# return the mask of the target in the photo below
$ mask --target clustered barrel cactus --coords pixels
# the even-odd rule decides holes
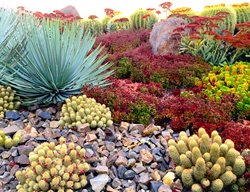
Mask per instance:
[[[237,177],[239,177],[244,173],[246,168],[245,163],[242,157],[238,151],[234,147],[234,143],[228,139],[223,143],[222,140],[217,131],[213,131],[210,138],[203,127],[198,130],[198,135],[195,134],[189,137],[188,137],[184,131],[180,133],[178,142],[176,142],[171,138],[168,143],[169,147],[168,149],[170,156],[177,165],[175,169],[177,175],[181,178],[184,185],[191,188],[192,192],[201,192],[209,190],[213,192],[221,192],[223,189],[229,187],[236,188],[242,183],[240,178],[237,183]]]
[[[241,23],[248,22],[250,21],[250,4],[248,3],[242,3],[240,4],[233,4],[232,6],[236,12],[237,18],[237,23]]]
[[[223,4],[219,4],[217,5],[205,6],[204,10],[200,13],[200,15],[205,16],[210,16],[208,17],[214,16],[220,14],[225,14],[225,17],[222,22],[219,23],[220,29],[223,30],[227,30],[233,33],[235,29],[235,26],[237,22],[237,18],[235,10],[234,11],[233,7]]]
[[[60,125],[66,127],[73,128],[82,124],[88,123],[92,129],[97,127],[102,128],[106,126],[106,125],[109,126],[113,124],[113,122],[111,119],[111,113],[110,109],[106,107],[106,106],[96,102],[96,100],[92,98],[87,98],[86,94],[81,96],[77,96],[79,97],[74,96],[70,99],[66,99],[66,103],[62,106],[60,122]]]
[[[9,110],[16,110],[20,107],[21,103],[19,100],[19,96],[18,98],[15,94],[15,91],[10,87],[9,86],[7,87],[0,85],[0,118],[4,118],[4,113]]]
[[[150,11],[141,9],[139,9],[133,13],[130,17],[131,27],[133,29],[138,29],[136,30],[143,29],[148,29],[152,28],[154,24],[158,21],[156,14]]]
[[[9,149],[13,146],[17,146],[20,141],[21,135],[21,134],[17,132],[17,133],[14,134],[13,138],[12,138],[9,136],[5,135],[3,131],[1,129],[0,132],[0,147],[6,147],[4,148]]]
[[[16,171],[16,178],[18,179],[19,183],[17,187],[18,192],[38,192],[45,191],[72,192],[84,187],[87,183],[87,179],[85,174],[90,168],[89,164],[85,162],[85,149],[73,143],[67,143],[65,138],[61,137],[59,140],[59,144],[52,142],[48,143],[48,142],[43,143],[34,149],[29,155],[30,166],[23,170]]]

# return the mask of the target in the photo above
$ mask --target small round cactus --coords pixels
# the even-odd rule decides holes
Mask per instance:
[[[96,100],[92,98],[87,98],[86,94],[81,96],[77,96],[79,97],[74,96],[70,99],[66,99],[66,102],[62,107],[60,115],[61,116],[59,122],[61,126],[64,126],[70,128],[74,128],[79,125],[82,124],[88,123],[89,124],[91,128],[95,128],[99,127],[102,128],[106,126],[109,126],[113,124],[113,122],[111,119],[111,112],[109,108],[96,102]]]
[[[17,186],[17,192],[29,192],[52,191],[75,191],[79,189],[84,187],[87,183],[87,179],[85,175],[85,172],[89,171],[90,167],[88,163],[85,162],[85,149],[73,143],[67,143],[65,138],[61,137],[59,140],[59,144],[45,142],[34,149],[34,151],[29,153],[30,166],[23,170],[16,171],[16,177],[19,182]]]
[[[13,137],[11,138],[10,136],[6,136],[2,130],[0,130],[0,147],[6,147],[4,148],[9,149],[13,146],[17,146],[20,140],[21,136],[21,134],[19,132],[15,133]]]
[[[175,171],[177,176],[181,178],[184,185],[191,188],[193,192],[205,191],[220,192],[225,188],[230,187],[237,188],[237,176],[239,180],[244,173],[246,169],[245,163],[239,152],[234,148],[234,143],[228,139],[223,143],[222,140],[217,131],[213,131],[210,138],[204,129],[202,128],[198,130],[198,135],[194,135],[187,138],[184,133],[180,133],[177,144],[173,139],[169,140],[168,144],[169,146],[168,151],[170,156],[176,165]]]
[[[0,85],[0,119],[3,118],[4,118],[4,113],[9,110],[16,110],[20,107],[21,103],[19,100],[19,99],[20,98],[15,95],[15,91],[10,87],[9,86],[7,87]]]

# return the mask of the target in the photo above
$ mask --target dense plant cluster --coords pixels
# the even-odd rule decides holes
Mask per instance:
[[[221,192],[225,188],[233,190],[236,188],[238,189],[243,185],[242,182],[240,178],[245,171],[246,167],[245,163],[242,157],[238,151],[234,147],[234,142],[228,139],[223,143],[222,140],[217,131],[213,131],[211,134],[211,139],[203,128],[198,129],[198,135],[195,134],[189,137],[188,138],[185,132],[180,132],[180,134],[177,143],[172,139],[168,141],[169,147],[169,152],[170,156],[177,165],[175,169],[176,173],[182,180],[185,186],[190,187],[193,192],[200,192],[209,190],[213,192]]]
[[[189,35],[183,37],[180,46],[180,53],[189,53],[195,56],[199,56],[203,58],[207,62],[213,65],[224,65],[225,63],[232,64],[236,61],[240,59],[247,60],[249,53],[249,37],[250,33],[249,28],[249,23],[241,23],[236,25],[240,30],[235,34],[227,30],[219,30],[219,23],[223,21],[228,14],[227,12],[218,12],[217,15],[210,17],[203,16],[195,17],[189,17],[190,21],[185,27],[176,29],[178,31],[182,31],[188,28],[192,30]]]
[[[1,86],[0,84],[0,114],[0,118],[4,118],[4,113],[9,110],[16,110],[20,108],[21,103],[18,96],[16,96],[16,93],[11,87],[7,86],[9,87]]]
[[[205,89],[204,92],[209,98],[218,101],[225,95],[230,95],[230,94],[235,96],[237,101],[236,106],[237,113],[245,118],[249,119],[250,111],[250,98],[249,83],[250,67],[249,63],[240,62],[231,66],[217,67],[213,67],[213,70],[210,71],[207,77],[204,76],[202,79],[202,84]],[[200,83],[198,80],[197,82],[199,85]]]
[[[17,146],[19,144],[21,136],[21,134],[17,132],[17,133],[14,134],[12,138],[9,136],[5,135],[3,131],[1,129],[0,131],[0,147],[6,147],[4,148],[9,149],[13,146]]]
[[[104,34],[100,35],[97,37],[95,45],[98,46],[100,43],[105,46],[105,47],[109,54],[117,54],[126,52],[134,49],[139,46],[144,42],[147,42],[149,38],[150,32],[147,30],[144,30],[140,31],[121,31]]]
[[[249,148],[250,144],[250,134],[249,136],[250,126],[248,122],[248,124],[244,124],[237,122],[230,122],[226,123],[222,132],[222,136],[225,138],[231,139],[235,144],[235,148],[240,151],[244,150],[245,149]]]
[[[218,129],[219,130],[226,122],[231,120],[232,114],[233,109],[234,111],[234,106],[229,97],[223,98],[220,103],[208,100],[201,95],[196,94],[186,95],[179,96],[174,96],[166,100],[165,105],[164,104],[165,109],[165,113],[171,120],[170,124],[173,129],[177,131],[183,130],[189,128],[197,129],[200,127],[204,127],[209,134],[214,130]]]
[[[141,82],[145,83],[154,82],[162,84],[163,87],[167,89],[176,88],[188,87],[192,87],[194,84],[195,77],[199,77],[203,75],[203,74],[207,74],[210,69],[209,65],[198,58],[193,57],[189,55],[178,55],[178,56],[170,54],[161,56],[159,55],[153,55],[151,49],[150,45],[146,43],[135,49],[127,52],[122,55],[118,55],[113,61],[116,68],[119,73],[119,77],[125,76],[135,82]],[[121,73],[122,70],[125,73]]]
[[[67,143],[65,138],[62,137],[58,140],[60,141],[59,145],[54,142],[47,142],[43,143],[34,149],[29,155],[30,166],[25,169],[21,171],[16,171],[16,176],[20,184],[17,187],[18,192],[22,192],[27,191],[32,192],[56,190],[60,192],[66,190],[72,192],[79,189],[84,187],[87,183],[87,178],[85,174],[90,168],[89,164],[85,162],[85,149],[73,143]]]
[[[61,113],[60,116],[61,116],[60,121],[59,120],[61,126],[64,126],[69,128],[73,128],[73,129],[82,124],[88,123],[89,124],[91,128],[97,128],[95,127],[104,128],[103,127],[112,125],[111,114],[110,110],[106,106],[96,102],[95,99],[87,98],[85,94],[81,96],[77,96],[79,97],[73,96],[70,100],[69,98],[65,100],[66,102],[62,107]]]
[[[83,93],[89,97],[96,98],[97,102],[102,103],[109,107],[112,113],[114,122],[118,123],[123,120],[124,121],[141,123],[146,124],[150,123],[150,118],[157,115],[157,103],[159,99],[157,96],[162,96],[163,90],[159,84],[151,83],[147,85],[140,83],[133,83],[128,80],[117,80],[112,80],[112,85],[107,88],[103,89],[99,88],[94,88],[90,90],[86,87],[83,89]]]

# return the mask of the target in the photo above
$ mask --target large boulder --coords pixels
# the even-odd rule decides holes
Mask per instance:
[[[177,54],[178,52],[178,48],[181,38],[181,34],[183,35],[187,33],[187,31],[186,30],[175,32],[174,30],[177,28],[182,27],[188,23],[183,18],[171,17],[165,20],[155,24],[151,32],[150,37],[150,45],[151,43],[153,53],[157,55],[163,55],[171,53],[173,54]]]
[[[69,15],[73,15],[75,17],[80,17],[79,13],[75,7],[71,5],[69,5],[60,10],[61,12],[68,16]]]

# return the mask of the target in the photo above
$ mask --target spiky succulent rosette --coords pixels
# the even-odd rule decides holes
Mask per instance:
[[[18,192],[31,192],[52,191],[56,191],[60,192],[67,191],[75,191],[80,189],[84,187],[87,183],[87,179],[85,174],[90,168],[89,164],[85,160],[85,149],[73,143],[67,143],[65,138],[61,137],[58,145],[54,142],[46,142],[40,145],[33,150],[29,155],[30,166],[23,170],[16,171],[16,178],[18,179],[19,183],[17,187]]]
[[[76,95],[69,99],[66,99],[66,102],[62,107],[60,115],[61,116],[60,121],[59,120],[61,126],[64,126],[70,128],[74,128],[79,125],[82,124],[88,123],[89,124],[91,128],[98,128],[96,127],[102,128],[106,126],[109,126],[113,124],[113,122],[111,119],[111,113],[110,109],[103,104],[97,103],[95,99],[91,98],[89,98],[85,95],[84,95],[76,97]]]

